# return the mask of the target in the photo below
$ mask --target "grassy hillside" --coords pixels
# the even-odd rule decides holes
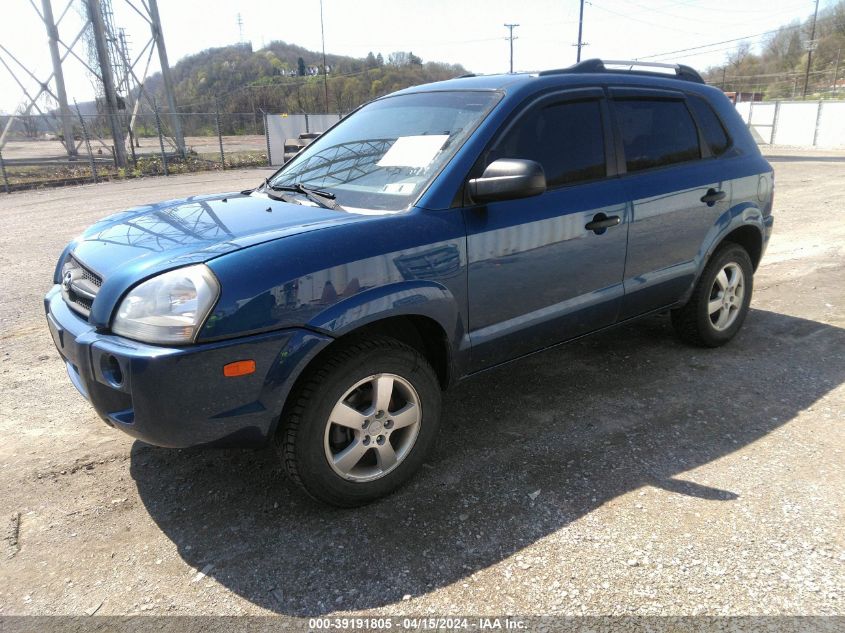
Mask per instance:
[[[327,54],[328,80],[328,104],[326,104],[324,82],[322,74],[322,54],[283,42],[274,42],[255,52],[248,43],[210,49],[181,59],[172,69],[178,107],[181,112],[210,112],[218,102],[221,112],[258,112],[262,111],[298,113],[347,112],[368,100],[412,85],[446,79],[468,73],[462,66],[423,61],[412,53],[400,52],[392,53],[384,60],[381,54],[361,59]],[[159,103],[163,102],[161,75],[157,74],[149,79],[147,85]]]

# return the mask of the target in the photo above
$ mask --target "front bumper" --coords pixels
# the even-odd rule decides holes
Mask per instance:
[[[264,442],[274,431],[285,400],[294,382],[308,362],[332,340],[328,337],[305,329],[289,329],[230,340],[179,347],[157,347],[98,331],[69,308],[62,298],[59,286],[54,286],[45,297],[45,309],[49,328],[72,382],[106,423],[150,444],[171,447],[184,447],[209,444],[252,445]],[[247,376],[223,377],[223,365],[248,358],[256,362],[256,372]]]

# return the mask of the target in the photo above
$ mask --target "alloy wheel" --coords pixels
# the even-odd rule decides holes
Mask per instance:
[[[420,397],[410,382],[395,374],[383,373],[372,375],[358,382],[342,396],[333,409],[327,422],[324,437],[324,448],[326,459],[335,473],[348,480],[362,482],[379,479],[395,469],[411,451],[419,433],[422,416]]]
[[[742,308],[745,291],[745,283],[743,271],[739,265],[733,262],[729,262],[717,274],[711,289],[707,306],[709,318],[712,325],[717,331],[724,331],[731,327],[739,315]]]

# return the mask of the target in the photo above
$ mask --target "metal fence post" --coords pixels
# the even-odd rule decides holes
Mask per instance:
[[[816,148],[817,144],[820,124],[821,123],[822,113],[824,102],[821,100],[819,100],[817,108],[817,112],[815,125],[812,146]]]
[[[2,151],[0,151],[0,171],[2,171],[2,175],[4,183],[5,193],[10,194],[11,193],[4,161],[2,155]]]
[[[305,118],[306,133],[308,133],[310,132],[309,125],[309,117],[307,113],[304,114]]]
[[[163,171],[165,176],[169,176],[169,171],[166,156],[162,131],[161,122],[156,102],[154,100],[153,104],[154,116],[159,140]]]
[[[269,133],[268,118],[268,114],[262,110],[263,116],[266,148],[267,150],[267,165],[272,167],[271,153],[271,149]]]
[[[133,131],[130,125],[128,133],[129,135],[131,156],[134,167],[137,168],[137,156],[135,150],[135,139]]]
[[[775,109],[774,113],[773,118],[772,130],[770,138],[770,145],[774,145],[776,137],[778,126],[781,101],[777,100],[775,103]]]
[[[91,147],[90,140],[84,120],[79,109],[78,104],[75,103],[77,113],[81,126],[83,135],[83,139],[85,143],[89,158],[90,167],[92,172],[93,179],[95,184],[98,183],[98,177],[96,165]]]
[[[215,113],[216,129],[218,137],[221,162],[222,169],[226,169],[225,160],[224,149],[221,130],[220,120],[219,101],[215,99]]]

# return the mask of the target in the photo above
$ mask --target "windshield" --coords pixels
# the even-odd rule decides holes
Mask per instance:
[[[453,91],[418,93],[390,97],[368,104],[309,145],[269,181],[272,187],[300,185],[335,195],[338,203],[347,209],[399,210],[409,207],[483,119],[501,96],[497,92]]]

